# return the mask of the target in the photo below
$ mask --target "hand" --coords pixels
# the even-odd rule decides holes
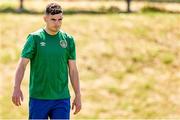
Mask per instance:
[[[20,88],[14,88],[12,99],[12,101],[16,106],[20,106],[21,105],[21,101],[23,101],[23,94]]]
[[[75,105],[76,108],[74,114],[77,114],[81,109],[81,99],[80,95],[76,95],[76,96],[72,104],[72,109],[73,111]]]

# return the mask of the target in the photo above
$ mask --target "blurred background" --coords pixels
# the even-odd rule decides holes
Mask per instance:
[[[82,95],[82,109],[80,113],[75,116],[71,113],[71,119],[103,119],[107,118],[112,119],[130,119],[139,118],[144,119],[148,118],[152,119],[165,118],[180,119],[180,42],[180,0],[93,0],[55,0],[64,8],[64,16],[62,28],[64,31],[74,36],[76,40],[77,54],[77,62],[79,70]],[[43,12],[50,0],[0,0],[0,119],[28,119],[28,100],[29,64],[22,83],[22,88],[24,96],[24,101],[21,107],[14,106],[11,101],[15,71],[22,48],[26,40],[28,34],[40,28],[44,27]],[[71,85],[69,85],[71,92],[72,99],[73,101],[74,95]]]

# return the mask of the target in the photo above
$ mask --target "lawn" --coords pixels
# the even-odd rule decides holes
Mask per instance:
[[[75,116],[71,113],[71,118],[76,119],[81,119],[94,118],[98,119],[107,118],[113,119],[124,118],[180,118],[180,66],[180,24],[179,26],[180,15],[178,14],[147,12],[149,13],[136,13],[128,14],[124,13],[116,14],[80,14],[64,15],[64,17],[62,29],[72,35],[73,35],[76,40],[77,54],[77,62],[79,70],[82,95],[82,104],[83,104],[81,112]],[[27,69],[22,84],[22,88],[25,98],[22,107],[16,107],[12,104],[11,99],[15,69],[24,43],[28,34],[45,25],[42,18],[42,14],[28,14],[6,13],[0,13],[0,104],[0,118],[27,118],[28,114],[28,89],[29,65]],[[70,85],[72,99],[74,94]]]

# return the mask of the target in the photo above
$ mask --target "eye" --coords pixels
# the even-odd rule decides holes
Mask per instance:
[[[56,19],[51,19],[52,21],[56,21]]]
[[[62,21],[62,17],[61,19],[58,19],[58,21]]]

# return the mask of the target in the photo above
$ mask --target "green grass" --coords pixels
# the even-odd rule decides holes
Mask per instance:
[[[82,101],[83,105],[82,110],[77,116],[71,114],[71,118],[76,119],[82,119],[93,118],[100,119],[111,118],[111,119],[128,118],[180,118],[180,103],[179,105],[180,97],[179,90],[180,81],[180,61],[179,63],[180,56],[179,51],[180,45],[179,41],[180,35],[179,30],[180,28],[179,23],[180,15],[178,14],[162,13],[143,13],[127,14],[123,13],[119,14],[87,14],[89,15],[81,14],[65,15],[62,28],[65,31],[71,34],[76,38],[77,52],[77,60],[80,76],[82,95]],[[44,26],[43,20],[41,14],[26,14],[0,13],[0,62],[0,94],[0,119],[21,118],[27,118],[28,114],[28,90],[29,66],[27,69],[22,85],[23,92],[25,97],[22,107],[17,108],[11,103],[12,86],[15,70],[19,56],[27,35],[31,32],[39,28]],[[73,99],[73,92],[70,86],[72,97]]]

